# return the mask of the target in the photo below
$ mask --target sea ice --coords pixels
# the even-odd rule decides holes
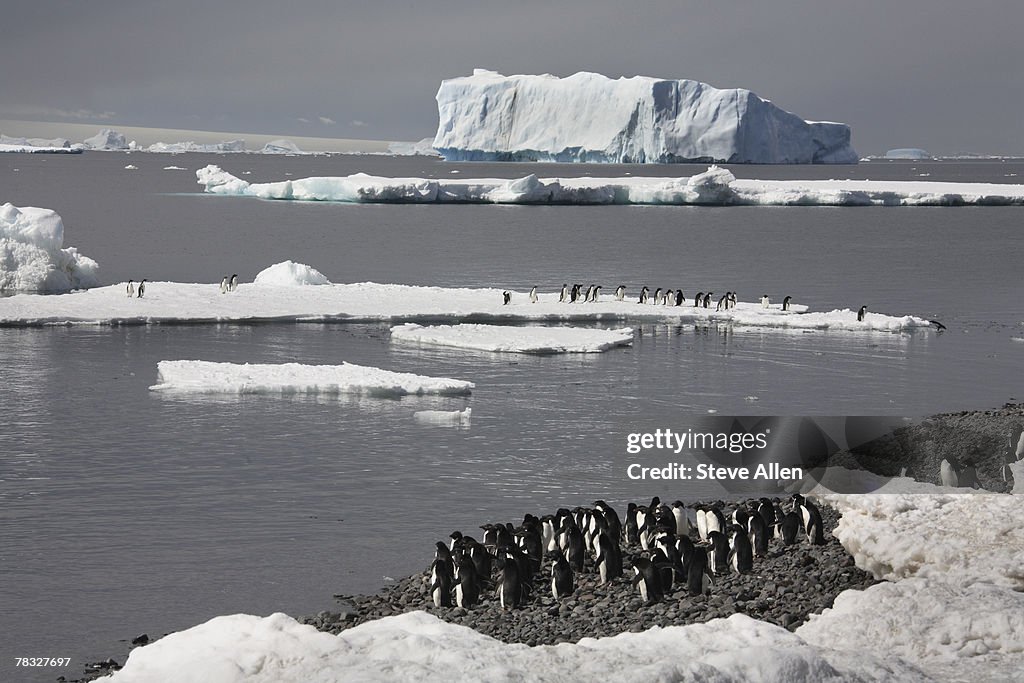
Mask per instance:
[[[850,128],[842,123],[805,121],[744,89],[719,89],[693,80],[668,80],[637,76],[612,80],[600,74],[581,72],[565,78],[530,75],[506,76],[479,68],[470,76],[442,81],[437,95],[439,123],[433,146],[449,161],[530,161],[640,163],[700,162],[759,163],[856,163],[858,156],[850,145]]]
[[[317,394],[323,395],[356,394],[378,397],[399,397],[409,395],[469,395],[474,383],[455,379],[423,376],[346,363],[339,365],[308,365],[295,363],[277,364],[247,364],[221,363],[193,360],[159,361],[157,384],[149,388],[154,391],[166,391],[203,394]]]
[[[319,271],[305,264],[300,264],[289,260],[271,266],[258,273],[253,283],[264,286],[289,287],[312,285],[330,285],[330,281]]]
[[[470,425],[471,415],[471,408],[467,407],[462,411],[448,411],[428,410],[418,411],[414,412],[413,417],[416,422],[433,425],[462,427]]]
[[[52,293],[96,286],[99,265],[93,260],[82,255],[73,247],[63,248],[64,229],[61,217],[50,209],[31,207],[16,207],[7,202],[0,207],[0,292],[14,291]]]
[[[632,344],[633,338],[633,328],[610,330],[575,327],[549,327],[529,326],[517,327],[477,324],[422,326],[411,322],[391,328],[391,340],[489,351],[540,354],[573,353],[597,353],[619,346]]]

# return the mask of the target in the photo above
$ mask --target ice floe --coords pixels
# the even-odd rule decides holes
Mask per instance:
[[[530,326],[516,327],[481,324],[470,324],[423,326],[413,323],[391,327],[391,340],[489,351],[540,354],[573,353],[597,353],[619,346],[632,344],[633,338],[633,328],[612,330],[571,327],[550,327]]]
[[[157,382],[150,390],[202,394],[313,394],[322,395],[355,394],[380,397],[399,397],[409,395],[469,395],[474,386],[472,382],[448,378],[423,376],[346,363],[340,365],[270,364],[247,364],[221,363],[193,360],[159,361]]]
[[[0,292],[15,291],[53,293],[96,286],[99,265],[95,261],[82,255],[73,247],[63,248],[64,229],[61,217],[53,210],[35,207],[16,207],[7,202],[0,207]]]
[[[416,422],[442,426],[469,427],[471,419],[471,408],[468,407],[461,411],[451,411],[429,410],[418,411],[414,412],[413,417]]]
[[[604,204],[705,205],[949,206],[970,205],[1024,205],[1024,185],[1012,184],[907,181],[835,180],[760,180],[736,179],[728,169],[712,166],[707,171],[690,177],[538,178],[535,174],[515,179],[479,178],[400,178],[373,176],[361,173],[335,177],[313,177],[266,183],[247,183],[213,164],[196,171],[199,184],[209,193],[286,200],[383,203]]]

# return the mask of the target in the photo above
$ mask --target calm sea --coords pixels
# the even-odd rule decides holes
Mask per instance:
[[[689,175],[705,167],[674,167],[451,164],[429,159],[361,156],[287,157],[89,153],[75,156],[0,155],[0,202],[51,207],[63,215],[67,244],[100,261],[104,284],[137,279],[212,282],[236,272],[244,282],[271,263],[290,259],[311,264],[336,282],[366,281],[555,290],[564,282],[682,287],[687,292],[737,290],[743,300],[789,295],[815,309],[859,308],[940,319],[949,331],[906,334],[798,332],[713,325],[643,325],[633,347],[585,357],[531,357],[391,345],[385,325],[289,324],[0,330],[0,680],[50,680],[121,649],[118,639],[175,631],[228,612],[308,614],[330,606],[332,593],[369,591],[427,565],[433,544],[451,531],[605,499],[617,505],[652,497],[689,500],[722,493],[710,484],[668,485],[626,479],[625,434],[658,426],[682,430],[706,414],[909,415],[988,407],[1024,397],[1024,310],[1021,273],[1024,238],[1021,208],[582,207],[353,205],[276,202],[199,195],[193,171],[211,162],[253,182],[358,172],[398,176],[644,175]],[[475,381],[472,397],[383,399],[281,397],[191,398],[152,394],[157,362],[166,358],[248,362],[357,363]],[[871,162],[853,167],[733,167],[738,177],[849,178],[1020,182],[1022,162]],[[469,429],[422,425],[412,419],[414,410],[473,408]],[[69,670],[16,671],[13,657],[73,657]]]

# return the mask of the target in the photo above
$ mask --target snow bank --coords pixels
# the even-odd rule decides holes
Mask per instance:
[[[381,203],[470,203],[551,204],[756,205],[901,206],[1024,205],[1024,184],[848,180],[737,180],[730,171],[714,166],[692,177],[542,178],[532,175],[516,179],[478,178],[397,178],[373,176],[361,173],[336,177],[313,177],[266,183],[248,183],[212,164],[195,172],[206,193],[251,196],[265,199]]]
[[[182,360],[159,362],[157,384],[149,388],[154,391],[167,391],[206,394],[318,394],[326,395],[353,394],[381,397],[398,397],[408,395],[468,395],[474,385],[470,382],[447,378],[437,378],[345,363],[341,365],[265,364],[240,364]]]
[[[197,284],[150,282],[144,299],[127,299],[122,284],[92,289],[65,298],[21,296],[0,298],[0,324],[31,326],[54,324],[141,324],[167,322],[339,321],[354,322],[405,322],[427,318],[456,323],[466,319],[490,322],[597,322],[720,323],[776,329],[864,332],[903,332],[932,327],[925,318],[869,313],[864,322],[857,322],[855,311],[808,312],[805,305],[793,304],[790,311],[782,311],[778,304],[766,309],[758,303],[739,302],[733,309],[718,311],[686,305],[681,306],[637,305],[634,291],[625,302],[604,295],[599,302],[582,304],[558,303],[558,293],[541,293],[537,304],[530,303],[526,292],[512,292],[512,303],[503,306],[502,289],[443,288],[371,283],[333,284],[304,288],[300,297],[292,287],[270,287],[242,284],[229,297],[220,293],[219,283]]]
[[[330,281],[319,271],[307,265],[296,263],[289,260],[271,266],[258,273],[253,284],[264,286],[291,287],[309,285],[330,285]]]
[[[123,670],[104,680],[119,683],[172,679],[181,683],[271,683],[350,681],[421,681],[425,680],[566,682],[571,681],[717,681],[752,680],[771,682],[926,680],[917,669],[905,664],[882,662],[869,654],[854,657],[834,650],[810,646],[786,630],[742,615],[684,627],[656,628],[642,634],[626,633],[612,638],[584,640],[577,644],[532,647],[503,643],[465,627],[446,623],[422,611],[361,624],[334,637],[278,613],[264,618],[247,615],[223,616],[132,651]]]
[[[420,423],[447,426],[457,426],[455,427],[469,426],[471,418],[471,408],[467,407],[464,411],[447,411],[427,410],[414,412],[413,417],[415,421]]]
[[[597,353],[619,346],[632,344],[633,339],[633,328],[612,330],[571,327],[514,327],[476,324],[443,325],[425,327],[412,323],[391,327],[391,340],[500,352],[543,354],[568,353]]]
[[[477,68],[472,76],[443,80],[437,94],[439,127],[432,145],[449,161],[530,161],[644,163],[700,162],[761,163],[856,163],[858,156],[850,145],[850,128],[843,123],[807,122],[744,89],[719,89],[693,80],[665,80],[639,76],[612,80],[600,74],[581,72],[566,78],[529,75],[506,76]]]
[[[34,207],[16,207],[7,202],[0,207],[0,292],[20,291],[53,293],[97,286],[98,263],[80,254],[74,247],[63,248],[64,229],[61,217],[53,210]]]
[[[111,151],[121,151],[129,149],[129,145],[124,135],[115,130],[109,129],[103,129],[96,135],[84,140],[84,145],[89,148],[94,150]]]

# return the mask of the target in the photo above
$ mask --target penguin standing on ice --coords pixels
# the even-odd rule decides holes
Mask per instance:
[[[507,290],[503,292],[503,305],[507,305],[510,303],[511,299],[511,293]]]
[[[591,302],[598,303],[598,297],[601,287],[602,286],[595,286],[593,290],[591,298]]]
[[[720,311],[728,308],[729,294],[727,293],[722,296],[719,300],[717,304],[716,311]]]
[[[530,291],[529,298],[531,303],[538,303],[537,287],[535,284]]]
[[[229,285],[228,284],[228,277],[225,275],[222,279],[220,286],[220,291],[223,295],[223,293],[227,293]]]
[[[782,307],[782,311],[790,311],[790,305],[792,297],[787,295],[783,300]]]
[[[238,274],[233,274],[229,282],[228,289],[233,292],[237,289],[238,279]]]
[[[623,301],[625,294],[625,285],[619,285],[616,289],[615,293],[615,297],[617,301]]]
[[[682,306],[685,301],[684,293],[681,289],[677,289],[675,295],[675,306]]]
[[[703,292],[698,292],[694,300],[694,307],[699,307],[702,305],[703,299]]]
[[[145,284],[147,280],[145,278],[138,284],[137,294],[137,298],[142,298],[144,294],[145,288]]]
[[[584,303],[589,302],[594,288],[594,285],[590,285],[587,289],[585,293],[583,301]]]
[[[652,303],[656,305],[660,302],[662,289],[660,287],[655,290]]]
[[[559,302],[561,303],[565,302],[567,295],[567,290],[568,286],[564,283],[562,286],[559,298]]]
[[[554,550],[554,560],[551,567],[552,575],[551,587],[552,591],[552,596],[556,599],[571,596],[575,588],[573,573],[571,568],[563,553],[559,550]]]
[[[135,293],[135,288],[132,280],[130,279],[127,284],[126,290],[128,299],[134,297]]]
[[[662,301],[662,305],[669,305],[673,297],[673,293],[671,288],[667,288],[663,294]]]
[[[703,300],[702,305],[705,309],[709,308],[711,299],[713,292],[709,292],[705,294]]]
[[[729,294],[729,300],[727,308],[734,308],[738,301],[738,293],[734,291]]]
[[[569,303],[576,303],[579,297],[581,285],[577,284],[574,284],[570,291]]]
[[[768,295],[764,294],[761,298],[761,306],[766,309],[770,307],[770,300]]]
[[[640,304],[646,304],[648,300],[648,287],[644,286],[641,291],[638,302]]]
[[[866,316],[867,310],[867,305],[862,305],[858,311],[857,318],[858,322],[863,322]]]

